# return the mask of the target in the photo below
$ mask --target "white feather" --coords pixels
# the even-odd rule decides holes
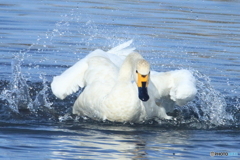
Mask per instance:
[[[78,87],[83,87],[85,86],[84,79],[84,74],[88,67],[88,66],[85,60],[83,58],[83,60],[78,62],[64,72],[59,76],[55,76],[52,81],[51,86],[52,91],[58,98],[63,99],[67,96],[75,92],[80,88]]]
[[[63,99],[67,96],[77,91],[81,87],[85,87],[84,91],[80,94],[73,107],[73,113],[90,117],[94,119],[117,121],[121,122],[128,121],[138,122],[156,117],[168,119],[172,118],[165,113],[169,111],[172,111],[175,104],[179,105],[183,105],[193,99],[197,91],[194,76],[187,70],[181,70],[166,72],[160,72],[151,71],[150,76],[150,81],[148,87],[149,100],[145,102],[141,101],[138,97],[138,91],[136,83],[136,68],[136,64],[139,59],[143,59],[141,55],[133,51],[136,49],[129,47],[133,41],[131,40],[105,52],[99,49],[92,52],[64,72],[59,76],[54,77],[51,86],[53,92],[58,98]],[[149,68],[142,68],[145,70],[149,72]]]
[[[120,50],[120,52],[124,49],[125,49],[131,45],[133,41],[134,40],[130,40],[128,41],[113,48],[106,52],[114,54],[117,54]]]
[[[135,48],[126,48],[131,45],[132,41],[132,40],[129,41],[124,43],[117,46],[108,51],[108,53],[98,49],[90,53],[84,58],[79,61],[60,75],[61,76],[57,76],[53,77],[53,80],[51,84],[52,91],[58,98],[63,99],[67,96],[79,90],[79,87],[83,88],[85,86],[84,77],[85,72],[88,68],[88,60],[89,58],[98,56],[99,57],[104,57],[110,60],[111,62],[119,67],[122,63],[125,56],[120,58],[117,54],[123,54],[123,53],[127,55],[131,53],[134,49]]]

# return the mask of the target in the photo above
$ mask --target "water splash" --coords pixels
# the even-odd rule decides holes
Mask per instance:
[[[203,74],[199,73],[201,72],[196,71],[194,75],[198,78],[197,85],[199,89],[197,97],[199,99],[197,103],[200,107],[203,113],[202,119],[206,121],[210,121],[212,124],[219,125],[226,125],[230,122],[233,121],[233,117],[232,114],[227,112],[226,110],[227,106],[226,99],[223,94],[216,90],[211,86],[211,82],[209,78]]]
[[[43,82],[43,89],[39,92],[38,93],[36,96],[35,100],[33,102],[33,107],[36,108],[43,108],[45,107],[49,109],[52,109],[52,107],[51,107],[53,103],[51,102],[50,101],[48,97],[48,94],[47,93],[50,88],[49,87],[47,84],[47,81],[45,76],[43,75],[45,74],[41,74],[40,77],[41,80],[42,78]]]
[[[51,109],[51,107],[52,103],[49,101],[47,91],[49,88],[47,84],[45,83],[47,82],[45,77],[43,76],[45,75],[40,75],[40,77],[43,81],[42,86],[43,84],[43,89],[39,92],[36,94],[35,99],[32,93],[35,89],[35,88],[30,87],[27,83],[27,79],[23,76],[21,68],[21,64],[23,59],[19,58],[19,56],[15,56],[11,64],[12,68],[12,80],[11,80],[9,85],[1,92],[0,97],[3,101],[7,101],[7,105],[10,110],[14,113],[21,114],[22,111],[27,111],[33,114],[37,114],[39,110],[44,108]]]
[[[234,118],[231,112],[227,112],[227,106],[226,99],[223,94],[213,88],[210,78],[203,74],[198,71],[194,70],[193,74],[196,78],[197,87],[198,91],[196,97],[194,101],[188,103],[185,107],[181,108],[181,107],[178,108],[183,115],[187,113],[187,116],[192,115],[196,116],[195,117],[191,117],[191,121],[186,121],[186,119],[181,120],[183,123],[188,122],[195,122],[196,125],[194,127],[198,125],[202,126],[202,124],[207,125],[207,128],[223,126],[230,126],[234,123]]]
[[[21,60],[18,60],[17,57],[15,57],[11,64],[12,68],[12,78],[9,89],[6,89],[2,91],[1,95],[1,99],[7,100],[9,104],[9,108],[13,111],[17,113],[19,113],[19,110],[23,109],[21,110],[27,109],[32,111],[33,110],[32,99],[30,98],[29,87],[27,84],[25,79],[22,74],[21,69]]]

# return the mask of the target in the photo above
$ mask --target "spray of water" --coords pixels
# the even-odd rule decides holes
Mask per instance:
[[[12,66],[12,79],[9,84],[8,87],[3,90],[0,95],[0,99],[4,101],[7,101],[8,105],[8,109],[10,109],[13,113],[17,114],[21,114],[21,112],[29,112],[33,114],[38,114],[39,110],[52,109],[51,107],[52,103],[49,100],[47,92],[49,88],[47,84],[46,83],[46,79],[43,74],[39,77],[43,80],[42,85],[43,83],[43,89],[34,96],[32,96],[31,92],[34,92],[35,88],[30,87],[27,83],[26,79],[23,75],[21,69],[21,65],[22,59],[17,56],[13,59],[13,60],[11,64]]]

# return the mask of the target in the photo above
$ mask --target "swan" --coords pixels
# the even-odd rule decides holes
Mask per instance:
[[[158,72],[150,70],[150,63],[146,60],[139,53],[135,51],[135,48],[130,48],[132,41],[132,39],[106,52],[102,50],[98,49],[92,52],[62,73],[61,75],[53,77],[51,88],[54,95],[62,100],[67,96],[79,90],[79,88],[84,88],[74,104],[72,112],[77,115],[84,116],[97,120],[107,120],[115,122],[141,122],[158,117],[162,119],[172,119],[172,117],[167,115],[167,112],[172,112],[175,105],[184,105],[195,97],[197,92],[195,79],[191,72],[187,70],[178,70],[166,72]]]

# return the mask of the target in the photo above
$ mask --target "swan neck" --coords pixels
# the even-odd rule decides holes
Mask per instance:
[[[126,57],[126,58],[121,67],[119,72],[119,76],[118,79],[123,82],[124,81],[128,81],[129,83],[132,79],[133,75],[133,73],[137,72],[135,71],[136,69],[136,63],[139,59],[143,59],[143,57],[138,53],[134,52],[130,54]]]

